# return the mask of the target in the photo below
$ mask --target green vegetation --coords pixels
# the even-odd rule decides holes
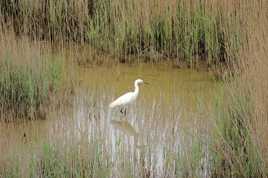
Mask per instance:
[[[143,8],[141,2],[137,1],[132,4],[127,4],[121,1],[114,3],[107,3],[107,1],[102,1],[98,3],[101,8],[96,9],[97,12],[92,21],[93,33],[91,28],[89,31],[90,42],[93,41],[94,46],[116,54],[127,55],[135,54],[139,56],[144,56],[150,58],[172,58],[175,60],[184,60],[191,63],[195,63],[195,59],[201,59],[206,60],[208,64],[223,62],[227,62],[228,59],[234,60],[237,52],[240,47],[238,41],[242,39],[242,33],[239,26],[239,17],[234,15],[229,18],[224,16],[224,9],[211,9],[206,7],[201,1],[197,2],[192,8],[188,6],[190,2],[170,1],[148,1],[155,5],[145,3]],[[232,53],[226,53],[228,48],[233,49]],[[113,6],[117,6],[119,10],[114,10]],[[231,44],[234,40],[236,44]]]
[[[0,122],[1,131],[0,146],[0,177],[158,177],[268,177],[268,158],[267,154],[268,142],[268,89],[268,64],[267,60],[268,42],[268,1],[223,1],[219,0],[203,1],[173,0],[137,0],[133,1],[117,0],[45,0],[41,1],[27,0],[1,0],[0,5]],[[114,88],[107,90],[109,78],[102,79],[106,85],[97,85],[91,90],[78,81],[63,86],[75,85],[78,94],[70,88],[70,93],[77,94],[71,105],[58,102],[68,108],[65,114],[65,108],[55,113],[61,115],[51,122],[41,122],[48,124],[45,134],[35,130],[28,134],[24,127],[21,132],[16,130],[13,137],[9,136],[11,127],[2,120],[9,121],[18,120],[22,118],[32,120],[46,117],[56,95],[60,93],[63,80],[63,60],[66,56],[68,60],[67,78],[78,68],[73,67],[72,59],[84,64],[83,58],[89,63],[102,64],[101,60],[110,60],[115,63],[146,60],[151,62],[166,61],[179,66],[182,61],[193,66],[203,62],[209,66],[216,65],[216,71],[223,75],[233,75],[233,78],[219,82],[222,87],[216,95],[213,105],[207,106],[205,102],[195,103],[189,108],[183,108],[187,97],[176,98],[176,90],[187,90],[189,86],[184,79],[180,88],[176,88],[172,83],[177,80],[166,80],[167,90],[159,92],[159,97],[149,100],[145,97],[139,102],[151,102],[138,107],[133,107],[128,116],[139,129],[139,143],[136,145],[132,143],[131,137],[126,137],[123,133],[114,131],[109,122],[110,117],[106,107],[111,99]],[[114,78],[119,82],[124,74],[134,75],[129,68],[125,71],[116,70]],[[151,80],[159,80],[157,72],[143,73]],[[30,150],[27,156],[13,147],[26,147]],[[165,101],[165,91],[172,99]],[[89,53],[81,53],[80,48],[89,50]],[[204,80],[198,78],[194,81],[199,84]],[[158,82],[152,87],[161,87]],[[191,111],[201,109],[200,113]],[[203,98],[198,95],[198,102]],[[199,91],[202,87],[194,89]],[[14,154],[13,149],[19,153]],[[97,68],[102,72],[107,71]],[[98,74],[98,79],[103,77]]]
[[[251,93],[244,88],[243,93],[239,93],[234,86],[229,86],[231,89],[226,94],[231,96],[229,99],[230,101],[223,100],[223,98],[218,98],[217,108],[217,112],[215,134],[213,139],[212,152],[212,156],[213,160],[212,165],[212,177],[265,177],[267,173],[265,169],[265,161],[260,154],[260,148],[257,146],[252,134],[253,114],[254,107],[253,102],[251,98]]]
[[[13,29],[17,35],[22,35],[26,34],[34,39],[45,39],[55,41],[74,41],[82,44],[86,43],[99,50],[121,57],[125,60],[131,55],[148,58],[151,61],[165,59],[172,59],[174,63],[181,61],[186,61],[194,65],[200,59],[205,60],[207,64],[235,61],[242,42],[245,42],[243,25],[246,19],[242,18],[245,14],[242,8],[235,9],[229,8],[232,3],[222,3],[217,0],[218,6],[211,2],[197,1],[193,3],[183,0],[149,0],[145,2],[141,0],[133,1],[116,0],[112,1],[108,0],[94,0],[78,1],[74,0],[42,1],[35,2],[31,0],[26,0],[16,1],[6,0],[0,2],[1,12],[2,16],[1,20],[3,29]],[[254,2],[248,4],[254,5]]]
[[[16,59],[12,58],[12,56],[7,53],[4,58],[0,62],[0,92],[1,118],[5,120],[9,120],[7,113],[13,114],[10,117],[21,118],[28,118],[32,119],[37,118],[44,118],[46,114],[51,98],[55,92],[59,89],[59,83],[61,79],[61,72],[62,64],[56,59],[51,59],[44,57],[40,56],[34,59],[28,64],[16,64]]]
[[[16,163],[12,162],[10,168],[9,166],[5,168],[0,167],[0,176],[3,177],[17,178],[22,177],[44,177],[48,178],[69,177],[78,177],[76,178],[85,177],[109,177],[110,173],[111,165],[107,165],[104,163],[109,161],[104,159],[100,153],[97,152],[100,150],[91,150],[92,147],[88,148],[91,149],[84,153],[77,152],[78,148],[67,153],[65,149],[61,149],[61,150],[54,145],[50,144],[44,144],[40,155],[36,155],[32,154],[30,160],[26,163],[27,171],[26,169],[23,175],[21,171],[22,166],[18,165],[13,168]],[[93,156],[88,155],[89,153],[94,154]],[[17,160],[14,157],[13,160]],[[83,146],[88,146],[87,144]]]

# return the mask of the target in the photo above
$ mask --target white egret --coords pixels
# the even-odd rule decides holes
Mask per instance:
[[[123,95],[119,97],[109,105],[110,108],[121,107],[125,106],[134,102],[137,98],[139,94],[139,84],[140,84],[144,83],[142,79],[136,79],[134,83],[135,90],[131,92],[126,93]],[[120,112],[123,113],[122,109],[121,108]],[[126,109],[124,113],[126,116]]]

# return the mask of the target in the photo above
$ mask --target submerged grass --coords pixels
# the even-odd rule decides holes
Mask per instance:
[[[79,90],[80,96],[76,96],[73,104],[74,108],[67,113],[63,114],[57,114],[57,119],[46,120],[50,125],[43,136],[40,131],[32,132],[37,135],[37,142],[32,138],[36,136],[26,132],[28,142],[23,142],[22,146],[27,148],[22,156],[19,152],[16,156],[12,156],[13,151],[11,151],[3,157],[5,163],[11,160],[9,164],[0,164],[0,176],[7,177],[11,175],[15,177],[120,177],[124,178],[127,177],[199,177],[203,176],[208,167],[201,167],[205,164],[204,157],[206,154],[206,143],[201,141],[206,133],[199,134],[199,123],[195,123],[195,127],[187,126],[191,129],[184,129],[185,122],[180,116],[180,110],[175,110],[171,113],[163,108],[165,101],[153,99],[152,106],[145,98],[140,98],[139,104],[128,109],[128,115],[125,121],[121,122],[123,128],[127,121],[138,131],[139,138],[136,145],[134,137],[129,135],[122,129],[115,128],[111,123],[111,120],[118,120],[121,115],[117,112],[109,112],[107,107],[109,102],[112,98],[111,93],[111,89],[99,89],[91,90],[87,89],[82,95],[83,88]],[[19,165],[16,169],[13,167],[15,162]],[[0,151],[9,150],[9,146]],[[10,149],[13,150],[12,144],[9,143]],[[205,119],[202,116],[195,120]],[[20,143],[21,136],[17,138]],[[178,102],[174,97],[173,102]],[[23,147],[18,150],[24,150]],[[120,124],[119,120],[116,124]]]

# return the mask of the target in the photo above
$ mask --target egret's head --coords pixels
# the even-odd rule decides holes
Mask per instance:
[[[139,84],[137,85],[144,83],[142,79],[136,79],[135,82],[135,84]]]

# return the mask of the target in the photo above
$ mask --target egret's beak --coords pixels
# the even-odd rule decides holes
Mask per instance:
[[[149,83],[148,82],[144,82],[144,84],[149,85]]]

